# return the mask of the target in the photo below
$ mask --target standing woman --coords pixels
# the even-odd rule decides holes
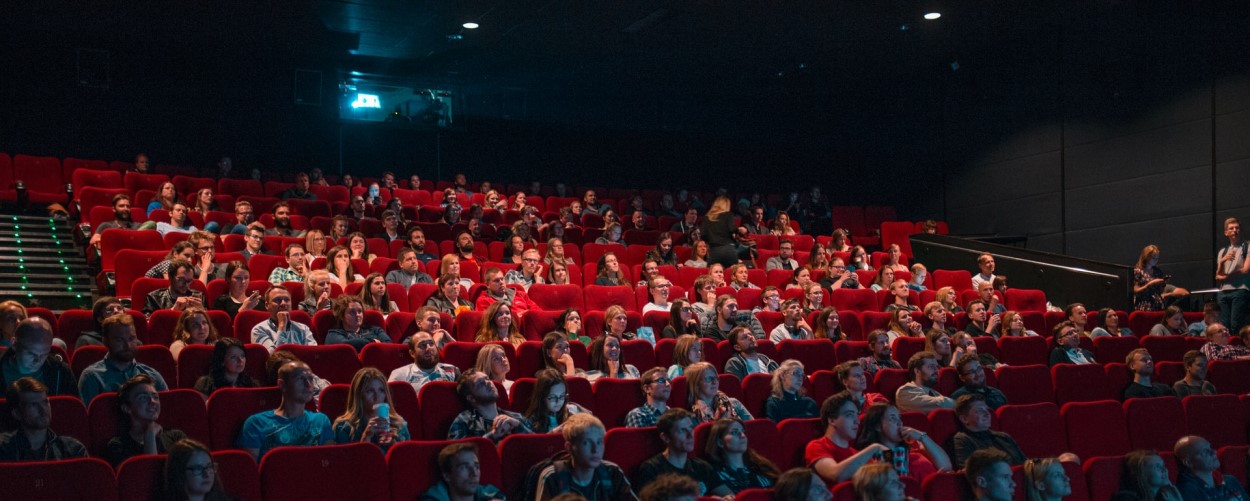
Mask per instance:
[[[1170,276],[1157,267],[1160,251],[1158,247],[1152,244],[1144,247],[1133,269],[1133,297],[1134,309],[1138,311],[1158,311],[1164,308],[1165,303],[1174,303],[1176,299],[1184,297],[1190,294],[1187,290],[1168,283]]]
[[[367,310],[376,310],[380,312],[385,316],[400,310],[398,307],[389,297],[387,290],[387,286],[385,279],[381,273],[372,273],[365,279],[365,286],[361,288],[359,298]]]
[[[223,337],[214,344],[214,350],[206,374],[202,376],[195,382],[194,389],[200,392],[206,397],[210,396],[216,389],[233,387],[244,388],[256,387],[257,383],[246,373],[246,353],[244,345],[241,341],[235,338]]]
[[[718,263],[726,267],[733,265],[739,261],[736,249],[734,235],[737,230],[734,219],[729,198],[723,195],[717,197],[713,202],[705,217],[700,223],[700,227],[703,239],[709,245],[709,254],[707,260],[709,264]]]
[[[766,458],[749,448],[748,438],[743,422],[738,419],[720,419],[713,423],[707,442],[704,456],[722,482],[735,494],[748,488],[769,488],[776,482],[779,472],[776,466]]]
[[[410,436],[405,420],[395,411],[386,376],[375,367],[366,367],[357,371],[349,387],[347,398],[348,407],[334,422],[333,427],[336,443],[341,444],[364,442],[376,444],[385,452],[394,443],[409,440]],[[378,413],[380,405],[386,405],[388,417],[383,417]]]

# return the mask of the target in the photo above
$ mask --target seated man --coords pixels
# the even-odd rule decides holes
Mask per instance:
[[[480,483],[481,466],[478,457],[478,450],[475,444],[467,442],[458,442],[447,445],[438,454],[440,481],[423,493],[419,501],[447,501],[467,499],[478,500],[489,500],[504,499],[503,494],[494,486]]]
[[[794,247],[791,239],[782,239],[779,243],[779,254],[767,260],[765,268],[767,271],[778,270],[794,270],[799,267],[798,262],[793,257]]]
[[[765,355],[758,353],[756,340],[748,327],[742,325],[732,328],[727,339],[735,354],[725,363],[724,372],[734,375],[741,381],[745,380],[748,374],[771,374],[777,370],[778,364]]]
[[[1203,336],[1207,328],[1211,325],[1218,322],[1221,313],[1221,309],[1218,302],[1210,301],[1203,304],[1203,320],[1196,322],[1190,324],[1188,328],[1188,335],[1197,337]]]
[[[898,388],[896,395],[896,404],[900,411],[904,412],[915,411],[927,414],[933,410],[954,408],[956,402],[949,397],[941,395],[935,388],[938,382],[938,374],[940,369],[935,352],[923,351],[912,355],[908,362],[908,370],[913,380]]]
[[[869,344],[869,348],[870,356],[864,357],[860,357],[858,360],[863,367],[866,374],[870,377],[874,377],[879,369],[884,368],[901,369],[901,365],[891,357],[891,343],[888,332],[884,330],[879,329],[871,332],[868,336],[867,340]]]
[[[212,280],[225,277],[226,263],[214,263],[216,238],[210,231],[194,231],[187,239],[195,250],[193,262],[193,269],[195,277],[205,286]],[[168,269],[165,273],[168,277]]]
[[[813,339],[813,330],[804,317],[802,305],[797,299],[789,299],[782,304],[783,322],[773,329],[770,335],[770,340],[775,344],[788,340],[802,340]],[[775,290],[772,294],[778,294]]]
[[[456,234],[455,241],[454,252],[462,263],[467,261],[477,265],[481,264],[474,255],[474,236],[467,231],[462,230]]]
[[[1130,351],[1126,358],[1127,369],[1133,374],[1133,382],[1122,392],[1125,400],[1132,398],[1149,398],[1167,396],[1176,396],[1172,388],[1162,383],[1153,383],[1152,378],[1154,371],[1154,363],[1149,351],[1143,347]]]
[[[991,448],[977,451],[970,456],[964,465],[965,476],[973,491],[973,500],[978,501],[1013,501],[1016,489],[1010,464],[1002,451]]]
[[[220,235],[239,234],[244,234],[249,226],[255,222],[254,211],[252,204],[246,200],[239,200],[235,202],[234,213],[236,220],[234,223],[223,224],[218,232]]]
[[[1250,358],[1250,346],[1231,344],[1231,334],[1228,328],[1218,322],[1211,322],[1202,333],[1208,341],[1199,349],[1209,361],[1226,361]]]
[[[353,195],[348,206],[341,215],[350,219],[358,222],[370,216],[367,208],[365,196],[361,195]]]
[[[251,342],[262,345],[271,353],[279,346],[285,344],[299,344],[311,346],[318,345],[308,326],[290,318],[291,308],[291,295],[286,287],[279,285],[275,285],[268,288],[265,293],[266,307],[269,314],[269,319],[254,326],[251,331]]]
[[[160,222],[156,222],[156,230],[163,236],[172,233],[192,233],[198,229],[192,224],[188,214],[188,209],[185,203],[179,201],[174,203],[169,212],[170,223]]]
[[[999,302],[997,296],[994,294],[993,281],[981,282],[977,287],[978,299],[985,303],[988,315],[995,315],[1004,313],[1006,310],[1005,306]]]
[[[265,235],[270,236],[297,237],[302,237],[306,234],[304,230],[296,230],[291,225],[291,210],[289,204],[285,202],[278,202],[272,208],[273,221],[274,227],[266,230]]]
[[[285,251],[285,255],[288,265],[286,268],[277,268],[273,269],[267,281],[274,285],[281,285],[286,282],[303,282],[307,269],[308,264],[303,246],[297,243],[287,244]]]
[[[0,435],[0,462],[20,462],[57,460],[87,457],[87,450],[81,442],[71,437],[57,435],[50,428],[52,416],[47,387],[36,379],[29,377],[22,377],[6,386],[6,397],[11,418],[17,423],[17,430]],[[74,481],[67,478],[62,481]]]
[[[505,437],[513,433],[534,433],[524,422],[524,417],[517,413],[499,408],[497,404],[499,396],[497,387],[485,374],[474,369],[469,369],[462,373],[457,381],[456,390],[466,409],[455,418],[449,430],[448,438],[453,440],[471,437],[483,437],[497,443]]]
[[[300,171],[295,177],[295,181],[293,186],[279,195],[282,200],[298,199],[297,200],[317,200],[317,196],[309,190],[310,182],[309,174]]]
[[[537,490],[533,499],[544,501],[565,493],[577,494],[587,501],[608,501],[637,499],[631,489],[629,481],[620,467],[614,463],[603,460],[605,427],[599,419],[588,413],[579,413],[568,417],[561,427],[566,449],[569,455],[567,459],[556,459],[539,473]]]
[[[6,388],[19,378],[30,377],[47,386],[47,392],[51,395],[78,395],[77,382],[67,364],[57,355],[50,356],[54,336],[50,325],[44,318],[32,317],[18,322],[12,347],[0,353],[0,387]]]
[[[749,233],[755,235],[767,235],[771,234],[771,230],[765,222],[765,211],[763,207],[759,205],[754,205],[750,207],[750,216],[748,221],[745,221],[744,227],[746,227]]]
[[[824,435],[808,443],[805,449],[804,458],[807,467],[817,474],[830,488],[838,483],[849,480],[860,467],[870,462],[876,455],[888,449],[880,443],[870,444],[862,450],[856,450],[854,446],[860,421],[860,408],[848,392],[840,392],[826,399],[821,405],[820,418],[825,427]]]
[[[153,379],[153,386],[159,391],[166,391],[168,387],[162,376],[156,369],[135,361],[136,350],[140,344],[135,331],[134,322],[129,314],[122,313],[106,318],[102,325],[102,333],[108,351],[105,358],[90,365],[83,370],[79,378],[79,391],[85,406],[88,406],[94,397],[102,393],[113,392],[129,379],[139,374],[145,374]]]
[[[992,413],[983,396],[976,394],[966,394],[958,399],[955,409],[956,415],[963,428],[953,436],[954,464],[964,464],[976,451],[991,448],[999,450],[1005,454],[1005,461],[1011,466],[1024,464],[1026,457],[1014,439],[1008,434],[990,429]]]
[[[400,268],[387,273],[385,279],[387,283],[396,283],[404,287],[405,291],[413,285],[418,283],[425,284],[433,284],[434,282],[432,277],[421,270],[423,264],[417,256],[417,251],[409,247],[403,247],[398,254],[398,260]]]
[[[522,264],[520,268],[508,271],[504,278],[505,284],[516,284],[521,285],[527,292],[534,283],[545,283],[541,274],[542,266],[541,254],[535,249],[526,249],[522,255]]]
[[[263,226],[258,223],[251,223],[247,228],[244,235],[244,242],[245,246],[240,252],[245,263],[254,255],[268,255],[271,253],[264,248],[265,231]]]
[[[651,258],[646,258],[641,266],[641,272],[636,287],[647,286],[650,280],[660,275],[658,260]]]
[[[670,312],[672,305],[669,301],[669,296],[673,283],[665,277],[658,274],[646,282],[651,297],[651,301],[644,305],[642,313],[645,314],[652,311]]]
[[[626,228],[627,230],[640,231],[647,231],[651,229],[646,226],[646,215],[644,211],[636,210],[631,215],[630,221]]]
[[[584,194],[582,202],[582,215],[592,214],[601,215],[608,207],[599,205],[598,202],[597,196],[594,190],[587,190]]]
[[[204,308],[203,294],[199,291],[190,288],[190,284],[195,281],[193,264],[182,259],[176,259],[171,262],[169,269],[169,287],[152,291],[146,295],[143,309],[144,313],[148,315],[157,310],[166,309],[177,311],[182,311],[190,307]]]
[[[655,367],[643,373],[640,378],[640,382],[646,401],[643,405],[632,410],[625,416],[626,427],[637,428],[655,426],[661,415],[668,410],[667,401],[671,393],[672,385],[665,369],[661,367]]]
[[[1180,438],[1173,447],[1179,472],[1176,487],[1184,500],[1222,499],[1220,500],[1247,499],[1247,493],[1235,476],[1222,474],[1218,470],[1220,466],[1220,461],[1215,450],[1205,438],[1191,435]]]
[[[484,281],[487,287],[480,295],[475,306],[476,311],[485,311],[489,306],[498,301],[502,301],[510,306],[513,314],[519,318],[523,318],[528,311],[542,309],[533,302],[525,292],[506,287],[502,271],[498,268],[491,267],[484,272]]]
[[[306,410],[306,405],[314,398],[314,376],[306,364],[299,361],[285,363],[278,371],[277,385],[281,393],[281,399],[277,408],[250,416],[244,423],[236,445],[251,454],[258,461],[271,449],[281,446],[312,446],[334,444],[335,438],[330,419],[324,414]]]
[[[388,209],[382,213],[381,220],[383,228],[381,233],[374,235],[377,238],[382,238],[388,244],[393,241],[402,238],[401,231],[402,231],[400,217],[400,213],[394,210]]]
[[[111,229],[118,229],[135,230],[139,228],[139,224],[133,222],[130,210],[131,201],[129,196],[125,194],[118,194],[113,197],[112,204],[114,219],[110,221],[106,221],[99,224],[92,235],[89,241],[89,245],[98,247],[101,239],[101,235],[104,230]]]
[[[994,410],[1008,403],[1005,395],[1001,390],[985,385],[986,377],[978,355],[974,353],[968,353],[959,357],[956,362],[956,369],[963,386],[953,392],[951,397],[958,402],[959,397],[968,394],[977,394],[983,396],[990,410]]]
[[[408,339],[409,353],[415,362],[393,370],[389,377],[389,381],[401,381],[409,383],[413,388],[415,394],[419,394],[421,387],[426,383],[432,381],[456,381],[460,374],[459,369],[455,366],[440,362],[439,348],[429,333],[424,331],[419,331]]]
[[[994,279],[995,263],[993,255],[989,253],[981,253],[977,259],[977,264],[980,271],[972,277],[972,288],[977,289],[982,282],[988,282],[992,283]]]
[[[716,298],[714,306],[714,312],[706,317],[701,328],[702,336],[716,341],[727,340],[730,332],[734,327],[742,325],[748,328],[752,336],[758,339],[764,339],[766,335],[758,319],[748,313],[744,318],[738,318],[738,303],[735,297],[727,293]]]
[[[419,226],[414,226],[408,230],[408,239],[406,243],[407,247],[413,249],[416,253],[417,259],[423,264],[439,259],[437,255],[432,253],[426,252],[426,241],[423,229]]]
[[[676,474],[691,478],[700,484],[700,496],[731,496],[732,492],[714,471],[711,465],[704,460],[689,456],[695,447],[693,416],[687,409],[671,408],[659,418],[656,427],[659,434],[666,447],[664,451],[638,465],[634,475],[634,485],[644,488],[662,474]]]
[[[673,224],[669,231],[675,234],[689,234],[694,229],[698,227],[699,213],[698,208],[691,206],[686,209],[683,216],[683,219]]]

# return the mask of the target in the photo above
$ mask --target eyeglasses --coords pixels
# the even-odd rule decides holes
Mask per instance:
[[[666,377],[661,377],[651,382],[653,384],[663,385],[667,385],[671,384],[671,380]]]
[[[663,284],[659,284],[655,285],[656,288],[660,288],[664,289],[671,288],[672,284],[670,283],[661,283]]]
[[[209,464],[192,466],[188,465],[184,470],[194,476],[202,476],[215,474],[218,467],[216,463],[211,463]]]
[[[545,400],[552,403],[561,402],[565,401],[568,395],[548,395]]]

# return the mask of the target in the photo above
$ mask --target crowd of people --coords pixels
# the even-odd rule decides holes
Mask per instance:
[[[725,497],[750,488],[772,488],[778,499],[829,499],[829,488],[848,480],[863,499],[904,499],[902,478],[919,482],[931,473],[962,470],[977,499],[1009,500],[1017,493],[1009,468],[1023,465],[1029,499],[1059,499],[1071,493],[1063,463],[1081,460],[1071,454],[1030,460],[1010,435],[990,428],[992,411],[1010,403],[1003,392],[986,384],[985,372],[1000,362],[976,351],[975,337],[1038,336],[1000,302],[1007,278],[996,274],[994,255],[980,254],[970,285],[976,297],[961,305],[955,289],[941,288],[932,303],[912,304],[913,292],[926,289],[927,267],[906,263],[901,248],[892,244],[876,269],[864,248],[852,245],[845,230],[834,230],[828,245],[816,243],[803,266],[795,257],[793,214],[806,228],[828,220],[828,204],[816,189],[803,201],[792,195],[789,208],[769,207],[757,196],[736,203],[722,193],[706,206],[685,192],[666,196],[651,211],[636,197],[626,223],[591,190],[546,221],[521,192],[509,197],[483,183],[484,206],[460,207],[457,195],[470,189],[462,174],[442,196],[443,221],[462,226],[451,253],[440,256],[419,226],[405,222],[396,196],[383,203],[382,191],[400,189],[393,174],[356,191],[329,233],[292,227],[290,205],[276,203],[271,227],[256,222],[250,202],[235,202],[236,223],[198,229],[189,225],[188,211],[213,210],[213,192],[201,190],[191,205],[165,185],[147,210],[167,209],[171,220],[150,225],[155,232],[188,234],[147,274],[170,282],[141,299],[144,313],[179,311],[171,355],[191,345],[211,345],[211,366],[193,386],[207,397],[221,388],[274,385],[283,395],[276,408],[248,417],[234,444],[259,458],[274,447],[368,442],[383,450],[411,438],[405,417],[394,411],[388,380],[408,383],[416,390],[433,381],[454,382],[464,410],[453,421],[447,438],[484,437],[495,442],[515,433],[561,433],[567,450],[535,466],[525,480],[524,498],[549,499],[572,493],[587,499],[685,499],[690,496]],[[49,395],[76,395],[85,403],[112,391],[125,424],[108,444],[106,459],[115,465],[137,454],[170,454],[167,484],[179,497],[210,498],[223,494],[205,446],[159,424],[161,391],[169,389],[162,374],[134,359],[139,342],[132,316],[117,298],[103,296],[92,307],[95,329],[78,336],[75,347],[103,345],[108,353],[77,376],[51,351],[56,340],[51,326],[11,300],[0,304],[0,375],[16,430],[0,437],[0,461],[37,461],[85,456],[83,443],[51,431]],[[671,322],[650,337],[676,340],[671,367],[634,366],[624,359],[621,341],[648,337],[629,330],[626,309],[614,305],[604,312],[604,332],[586,332],[578,309],[562,310],[554,331],[542,338],[542,362],[526,412],[513,412],[498,405],[511,386],[509,360],[500,344],[485,344],[471,368],[443,363],[439,352],[456,338],[440,324],[442,315],[482,312],[475,342],[524,343],[518,324],[540,307],[526,293],[535,284],[569,282],[562,232],[601,219],[603,244],[621,243],[621,228],[644,229],[651,215],[679,218],[660,238],[633,281],[612,251],[598,258],[598,285],[646,288],[650,301],[642,310],[668,313]],[[1203,321],[1187,326],[1176,300],[1189,294],[1157,267],[1159,248],[1145,247],[1134,271],[1134,308],[1165,311],[1151,335],[1202,335],[1208,343],[1184,355],[1185,377],[1170,386],[1153,381],[1154,361],[1146,349],[1133,350],[1124,361],[1133,378],[1123,398],[1216,394],[1205,375],[1209,361],[1249,358],[1250,327],[1245,318],[1250,265],[1236,218],[1223,223],[1229,245],[1218,254],[1219,300],[1205,305]],[[335,321],[324,342],[362,348],[373,343],[404,343],[414,361],[387,374],[367,366],[352,377],[345,413],[334,418],[307,408],[328,384],[282,345],[317,345],[313,330],[291,314],[329,311]],[[824,304],[823,295],[845,287],[888,291],[889,327],[868,333],[866,356],[829,367],[810,368],[795,360],[773,360],[758,350],[758,341],[845,340],[837,310]],[[565,377],[636,379],[646,400],[623,419],[627,427],[653,427],[665,449],[630,472],[604,459],[605,423],[570,399]],[[1233,477],[1218,474],[1219,463],[1205,439],[1187,435],[1174,448],[1182,474],[1175,486],[1157,473],[1162,463],[1155,451],[1126,452],[1122,499],[1208,499],[1210,495],[1247,496]],[[803,450],[805,467],[784,472],[750,447],[744,422],[757,419],[818,418],[826,431]],[[1090,332],[1086,305],[1073,303],[1051,335],[1050,364],[1099,364],[1081,338],[1132,335],[1113,308],[1100,310],[1101,325]],[[504,493],[479,481],[476,448],[455,442],[438,454],[438,482],[422,499],[498,499]],[[438,290],[415,314],[416,333],[400,340],[364,320],[368,311],[387,315],[401,309],[387,295],[387,285],[433,284]],[[267,381],[256,381],[245,372],[246,350],[241,340],[218,334],[207,312],[265,311],[268,317],[242,336],[268,350]],[[743,403],[720,390],[721,376],[770,375],[772,388],[762,416],[753,416]],[[282,249],[287,266],[272,270],[267,290],[249,292],[248,259],[267,252],[262,244],[267,236],[304,237]],[[462,262],[484,263],[473,244],[489,233],[504,242],[509,266],[485,268],[478,297],[464,297],[477,282],[459,274]],[[953,408],[960,427],[948,445],[902,423],[900,412],[929,412]],[[384,274],[354,269],[353,260],[371,261],[367,237],[403,241],[396,268]],[[807,370],[834,369],[842,391],[818,403],[804,393]],[[789,270],[799,294],[783,301],[781,288],[750,283],[749,269]],[[670,296],[674,283],[659,272],[661,266],[703,268],[688,298]],[[910,377],[892,396],[868,391],[867,379],[882,369],[905,369]],[[144,228],[129,221],[131,197],[120,194],[112,201],[116,219],[99,225],[91,243],[110,228]],[[246,241],[241,261],[214,262],[215,240],[241,234]],[[733,353],[722,368],[705,361],[701,340],[727,341]],[[311,199],[310,183],[329,183],[316,172],[299,175],[282,199]],[[901,364],[890,356],[897,338],[924,338],[926,348]],[[741,310],[735,294],[717,294],[717,288],[760,289],[761,307]],[[517,211],[516,223],[484,231],[483,210]],[[758,261],[752,235],[777,235],[778,255]],[[955,368],[962,386],[947,396],[937,389],[942,367]],[[209,302],[193,283],[225,279],[227,292]],[[350,227],[376,214],[382,227],[380,236],[350,232]],[[693,429],[711,422],[707,447],[695,458]],[[589,366],[577,367],[569,351],[573,341],[589,346]],[[767,333],[754,313],[777,312],[784,320]],[[676,376],[686,377],[685,402],[668,402]],[[676,241],[692,244],[690,258],[680,264],[674,249]],[[876,270],[874,284],[859,284],[855,271]],[[957,331],[951,316],[965,311],[969,324]],[[303,301],[296,303],[289,282],[302,282]],[[440,273],[431,277],[425,264],[438,261]],[[334,292],[358,283],[356,294]]]

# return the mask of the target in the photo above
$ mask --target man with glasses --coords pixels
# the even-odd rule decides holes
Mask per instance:
[[[415,393],[419,394],[421,387],[426,383],[433,381],[456,381],[460,374],[459,368],[449,364],[440,363],[439,347],[429,332],[419,331],[408,340],[410,354],[415,362],[398,368],[391,372],[388,380],[406,382],[412,386]]]
[[[52,355],[53,333],[50,324],[44,319],[37,317],[31,317],[18,322],[12,347],[0,354],[0,387],[6,387],[21,377],[32,377],[48,387],[48,392],[52,395],[78,395],[75,379],[68,365],[57,355]]]
[[[977,354],[968,353],[961,356],[956,360],[956,368],[959,378],[963,385],[951,394],[951,398],[958,400],[962,395],[973,394],[981,395],[990,409],[994,410],[1008,403],[1007,399],[1004,393],[998,389],[985,384],[986,378],[984,371]]]
[[[151,292],[146,296],[143,309],[144,313],[148,315],[157,310],[166,309],[177,311],[182,311],[190,307],[204,307],[202,292],[190,288],[190,284],[195,281],[194,267],[190,262],[180,259],[176,259],[171,262],[168,275],[170,284],[168,288],[158,289]]]
[[[798,262],[793,257],[794,247],[792,241],[788,239],[783,239],[779,241],[779,254],[768,259],[765,267],[767,271],[778,270],[786,270],[791,271],[798,268]]]
[[[626,415],[625,422],[627,427],[636,428],[655,426],[661,415],[668,410],[667,401],[671,394],[671,381],[668,377],[665,369],[661,367],[655,367],[643,373],[640,379],[641,387],[647,401],[643,405],[632,410]]]
[[[303,246],[296,243],[288,245],[285,251],[285,256],[288,263],[288,268],[275,268],[268,278],[268,282],[274,285],[280,285],[286,282],[303,282],[306,273],[308,264]]]
[[[303,362],[293,361],[282,366],[278,371],[277,385],[281,392],[281,400],[277,408],[252,415],[244,423],[235,445],[250,453],[258,462],[272,448],[283,446],[311,446],[335,444],[335,437],[330,419],[323,413],[306,410],[307,404],[314,399],[314,376],[310,368]]]
[[[353,195],[348,206],[341,215],[352,219],[358,222],[368,217],[366,202],[363,195]]]
[[[745,326],[755,339],[764,339],[766,335],[758,319],[748,313],[740,318],[738,314],[738,302],[734,296],[726,294],[716,298],[713,317],[704,322],[702,329],[702,337],[717,341],[728,340],[731,330],[740,325]]]
[[[401,285],[406,290],[415,284],[433,284],[434,282],[432,277],[421,270],[422,262],[416,257],[416,252],[413,248],[404,247],[399,251],[398,258],[400,268],[387,273],[384,280],[388,283],[395,283]]]
[[[244,262],[249,261],[252,256],[259,254],[269,255],[269,253],[263,246],[265,235],[264,227],[257,223],[253,223],[246,229],[245,236],[245,247],[239,252],[243,257]]]
[[[291,210],[289,204],[285,202],[279,202],[273,206],[273,228],[269,228],[264,232],[268,236],[297,237],[305,237],[305,231],[293,229],[291,221]]]
[[[516,284],[520,285],[527,291],[534,283],[545,283],[541,274],[542,265],[541,260],[541,255],[537,249],[528,249],[523,252],[522,259],[522,264],[520,269],[511,270],[505,275],[504,280],[505,284]]]
[[[454,440],[473,437],[484,437],[496,443],[512,433],[534,433],[524,422],[524,417],[517,413],[499,408],[497,404],[499,397],[497,387],[485,374],[474,369],[470,369],[461,374],[457,381],[456,390],[466,409],[455,418],[449,430],[448,438]]]
[[[541,309],[524,291],[511,288],[506,285],[503,272],[497,268],[490,268],[485,271],[484,278],[487,288],[478,298],[475,307],[476,311],[484,311],[491,305],[497,301],[502,301],[510,306],[513,314],[519,318],[523,318],[528,311]]]
[[[213,260],[215,256],[215,238],[212,233],[205,231],[194,231],[187,240],[195,250],[195,276],[202,284],[207,285],[209,281],[218,278],[224,278],[226,264],[215,264]]]
[[[669,312],[672,305],[669,301],[670,294],[673,283],[661,275],[658,274],[648,281],[648,287],[651,297],[651,301],[644,305],[642,312],[645,316],[648,312],[654,311]]]
[[[236,219],[235,223],[222,225],[219,231],[219,235],[238,234],[245,234],[249,226],[255,222],[253,205],[248,201],[244,200],[235,201],[234,212]]]
[[[1054,338],[1056,347],[1051,350],[1049,361],[1049,366],[1060,364],[1096,364],[1093,353],[1080,347],[1080,332],[1073,322],[1065,320],[1054,327]]]
[[[48,387],[33,377],[23,377],[6,386],[6,397],[10,411],[10,416],[17,425],[17,430],[0,435],[0,462],[33,461],[45,461],[87,457],[87,450],[81,442],[71,437],[57,435],[50,428],[52,418],[50,402],[48,396]],[[66,482],[72,479],[61,479]]]
[[[754,308],[752,312],[753,314],[761,311],[783,313],[783,304],[780,291],[776,286],[769,285],[764,287],[760,298],[762,303],[760,307]]]

